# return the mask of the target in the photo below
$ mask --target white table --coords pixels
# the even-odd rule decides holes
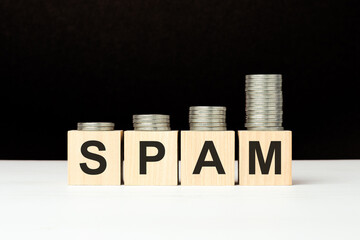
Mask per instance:
[[[67,167],[65,161],[0,161],[0,239],[99,239],[259,239],[330,239],[360,239],[359,229],[360,225],[360,160],[323,161],[293,161],[293,186],[273,187],[245,187],[241,186],[221,187],[135,187],[123,186],[111,187],[67,186]]]

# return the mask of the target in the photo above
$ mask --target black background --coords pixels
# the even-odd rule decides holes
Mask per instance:
[[[148,1],[126,0],[122,1],[56,0],[32,1],[0,0],[1,43],[0,47],[1,67],[1,90],[0,159],[66,159],[66,130],[75,129],[78,121],[114,121],[118,129],[132,129],[132,113],[158,113],[171,114],[172,129],[188,129],[187,108],[192,105],[226,105],[228,110],[227,119],[229,129],[237,130],[244,129],[244,74],[259,73],[283,73],[284,109],[284,127],[293,131],[293,159],[317,159],[360,158],[359,61],[359,8],[354,1],[275,1],[241,0]]]

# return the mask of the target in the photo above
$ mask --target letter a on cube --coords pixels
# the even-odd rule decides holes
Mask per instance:
[[[181,168],[180,170],[181,174],[181,185],[235,185],[235,131],[182,131],[181,134],[181,162],[180,160]]]

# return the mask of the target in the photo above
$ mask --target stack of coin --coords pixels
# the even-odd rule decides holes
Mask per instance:
[[[169,115],[153,114],[142,114],[138,115],[133,115],[133,122],[134,130],[141,131],[166,131],[170,130],[170,119]]]
[[[256,75],[246,75],[246,82],[245,86],[246,96],[246,120],[245,127],[249,130],[268,131],[272,131],[283,130],[282,124],[283,118],[283,107],[282,84],[282,76],[275,74],[258,74]]]
[[[189,116],[190,130],[199,131],[224,131],[227,129],[226,126],[226,107],[218,106],[194,106],[189,108]]]
[[[77,129],[81,131],[110,131],[114,130],[114,123],[108,122],[79,122],[77,125]]]

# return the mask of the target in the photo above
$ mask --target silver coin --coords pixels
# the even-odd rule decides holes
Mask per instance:
[[[77,123],[78,126],[85,127],[93,127],[97,126],[106,127],[114,127],[114,123],[110,122],[81,122]]]
[[[283,94],[283,93],[280,89],[276,89],[267,91],[268,90],[263,90],[257,89],[259,90],[253,90],[247,91],[246,89],[246,96],[259,96],[257,97],[264,96],[272,96],[270,97],[277,96],[282,96]]]
[[[220,106],[192,106],[189,110],[189,120],[190,130],[213,131],[222,130],[226,130],[226,107]]]
[[[267,78],[282,78],[282,75],[280,74],[249,74],[244,76],[246,77],[244,78],[249,79],[258,78],[262,79]]]
[[[274,95],[273,96],[265,95],[247,95],[245,98],[245,100],[250,101],[282,101],[283,99],[282,95],[276,95],[278,96]]]
[[[141,117],[139,118],[146,117],[150,117],[159,118],[157,117],[164,118],[169,118],[169,115],[163,114],[134,114],[133,116],[134,118]]]
[[[283,104],[283,99],[279,98],[275,99],[276,98],[246,98],[245,101],[246,105],[253,104],[259,104],[264,105],[268,103],[269,104]]]
[[[149,123],[147,124],[152,123],[168,123],[171,121],[167,120],[136,120],[132,122],[135,123]]]
[[[245,79],[245,83],[247,84],[252,83],[277,83],[282,84],[282,79],[280,78],[247,78],[249,79]]]
[[[265,115],[283,113],[283,109],[281,108],[257,108],[245,107],[246,115],[259,114],[267,114]]]
[[[281,104],[283,103],[283,99],[277,98],[279,99],[265,98],[262,99],[258,98],[253,98],[251,99],[249,98],[244,99],[246,100],[246,105],[257,104],[263,104],[265,105],[267,103],[281,103]]]
[[[256,114],[264,114],[268,115],[275,114],[281,114],[283,113],[283,109],[281,108],[276,109],[264,108],[258,108],[246,107],[246,113],[247,115]]]
[[[245,81],[246,83],[251,82],[280,82],[280,83],[282,82],[282,78],[245,78]]]
[[[270,104],[272,101],[279,102],[283,101],[283,98],[281,97],[272,97],[274,98],[268,97],[256,97],[250,96],[252,97],[247,96],[245,99],[245,100],[250,102],[263,101],[261,102],[268,101]]]
[[[217,114],[209,114],[205,115],[189,115],[189,118],[226,118],[226,115],[225,114],[221,115]]]
[[[246,101],[246,107],[255,108],[279,108],[283,107],[282,101],[270,101],[272,102],[266,101]],[[267,103],[271,103],[272,104],[267,104]]]
[[[283,121],[281,120],[276,120],[278,121],[273,120],[267,121],[268,120],[264,120],[250,121],[248,120],[245,123],[250,125],[247,125],[247,127],[253,126],[251,127],[260,126],[282,126]]]
[[[189,113],[189,117],[193,116],[194,117],[213,117],[211,116],[217,117],[221,117],[226,116],[226,112],[221,113],[219,112],[204,112],[202,113]]]
[[[253,117],[248,115],[245,117],[246,121],[278,121],[283,119],[283,117],[281,116],[277,116],[273,115],[269,117],[270,116],[257,117]]]
[[[203,113],[205,114],[189,114],[189,117],[216,117],[214,118],[219,117],[225,117],[226,115],[225,113],[221,114]]]
[[[283,108],[282,104],[275,104],[271,106],[269,105],[250,104],[246,104],[245,110],[255,110],[259,109],[270,110],[278,110]]]
[[[280,85],[280,86],[282,85],[282,81],[281,79],[277,80],[271,80],[257,79],[259,80],[253,79],[249,79],[245,80],[245,85],[274,85]]]
[[[133,115],[133,124],[134,130],[141,131],[163,131],[170,130],[170,117],[169,115],[157,114],[140,114],[136,115]]]
[[[245,86],[245,92],[248,93],[252,94],[255,93],[282,93],[282,87],[268,86],[270,87],[262,86],[264,87],[256,86]]]
[[[246,121],[270,121],[275,120],[273,121],[278,121],[283,119],[282,116],[278,117],[280,116],[268,117],[270,116],[258,117],[246,116]]]
[[[228,129],[225,127],[193,127],[189,129],[192,131],[225,131]]]
[[[245,80],[282,80],[282,77],[280,76],[247,76],[246,75]]]
[[[133,122],[169,122],[170,120],[171,119],[161,118],[146,118],[140,119],[142,118],[136,118],[138,119],[133,119]]]
[[[261,101],[262,102],[281,102],[283,101],[283,97],[282,96],[274,97],[260,96],[256,97],[253,96],[249,97],[251,96],[246,96],[245,99],[246,101],[253,102]]]
[[[250,100],[246,99],[246,106],[250,106],[250,107],[254,106],[267,107],[269,106],[270,108],[270,102],[271,104],[271,105],[276,106],[281,106],[283,105],[283,101],[281,100],[265,100],[267,99],[261,100]],[[266,104],[269,103],[269,105]]]
[[[226,118],[226,116],[189,116],[189,120],[211,120],[209,121],[214,120],[225,120]]]
[[[192,126],[226,126],[226,123],[224,122],[190,122],[189,124]]]
[[[266,115],[258,116],[260,115],[255,116],[251,115],[246,115],[246,119],[252,120],[259,119],[282,119],[283,116],[281,115]]]
[[[272,97],[276,97],[283,96],[282,92],[275,92],[277,93],[271,92],[272,93],[264,92],[258,92],[254,93],[250,92],[246,92],[246,93],[245,97],[248,98],[257,98],[264,97],[262,98],[266,97],[264,98],[268,97],[266,98]]]
[[[274,104],[270,105],[265,104],[268,102],[263,102],[260,101],[256,102],[246,102],[246,108],[252,108],[269,109],[273,108],[278,109],[283,107],[284,106],[280,103],[282,102],[271,102]],[[263,104],[260,103],[265,103]]]
[[[257,94],[248,93],[246,94],[246,98],[276,98],[281,97],[284,95],[281,92],[279,93],[261,93],[263,94],[255,93]]]
[[[282,87],[282,83],[280,82],[246,82],[245,85],[245,87],[256,87],[262,89],[266,89],[268,87],[273,87],[280,88]]]
[[[137,127],[139,128],[134,128],[135,131],[169,131],[171,130],[170,127]]]
[[[282,126],[283,121],[281,120],[258,120],[254,121],[250,120],[248,120],[247,119],[246,124],[250,124],[247,126],[254,124],[259,124],[254,126],[269,126],[267,125],[276,126]],[[275,124],[276,125],[271,125],[271,124]]]
[[[76,130],[83,131],[112,131],[115,129],[111,127],[85,127],[83,128],[79,128]]]
[[[252,87],[254,86],[248,87],[246,85],[245,90],[246,92],[257,91],[278,91],[278,92],[282,91],[282,88],[280,87],[270,87],[272,86],[266,87]]]
[[[254,118],[250,117],[246,117],[246,121],[248,122],[259,121],[281,121],[284,119],[281,117],[275,117],[271,118],[267,117],[259,118],[261,117]]]
[[[81,131],[110,131],[114,130],[114,128],[115,124],[111,122],[79,122],[77,125],[77,129]]]
[[[141,126],[141,125],[145,126],[160,125],[168,125],[171,123],[169,122],[133,122],[133,125],[136,126]]]
[[[263,109],[259,108],[256,108],[246,107],[246,113],[247,115],[258,114],[272,115],[275,114],[281,114],[283,113],[283,109],[281,108],[276,109],[262,108]]]
[[[170,121],[156,121],[152,120],[154,121],[133,121],[133,124],[159,124],[170,123]]]
[[[221,118],[219,117],[215,118],[205,117],[189,117],[189,121],[191,122],[192,121],[206,121],[204,122],[213,121],[226,121],[226,118],[225,117]]]
[[[258,111],[254,112],[256,111],[252,111],[249,113],[250,112],[246,112],[246,116],[259,115],[274,116],[276,116],[280,114],[282,115],[283,114],[282,111],[278,113],[277,111]]]
[[[282,123],[245,123],[245,127],[281,127],[282,125]]]
[[[225,123],[225,121],[223,120],[210,120],[212,121],[206,120],[192,120],[188,122],[191,123]]]
[[[251,84],[260,84],[258,85],[265,84],[277,84],[281,85],[282,84],[282,80],[280,79],[246,79],[245,82],[246,85]]]
[[[263,88],[247,87],[245,87],[245,92],[246,94],[257,95],[269,93],[282,93],[282,88],[271,87]]]
[[[245,79],[281,79],[282,77],[282,75],[280,74],[247,74],[249,75],[245,75]]]
[[[280,88],[282,87],[282,83],[280,82],[256,82],[258,83],[253,82],[249,83],[251,82],[246,82],[245,86],[250,88],[251,87],[260,87],[258,88],[274,87]]]
[[[259,116],[258,114],[255,118],[253,115],[246,115],[246,117],[245,118],[250,120],[261,119],[282,119],[283,117],[282,115],[278,115],[274,114],[272,115],[265,115]]]
[[[260,91],[246,91],[246,96],[264,96],[262,95],[266,96],[279,95],[283,95],[282,91],[275,90],[269,91],[262,91],[258,90]]]
[[[226,116],[226,113],[225,112],[221,113],[216,113],[208,112],[204,113],[206,112],[202,113],[193,114],[195,113],[189,113],[189,117],[222,117]]]
[[[134,123],[133,126],[136,127],[145,127],[152,126],[156,127],[161,126],[168,126],[171,124],[169,123]]]
[[[270,110],[264,111],[266,110],[261,110],[257,109],[259,110],[247,110],[245,113],[246,116],[249,117],[257,115],[258,116],[262,115],[265,116],[283,116],[283,111],[281,110]]]
[[[226,125],[226,122],[222,121],[224,122],[189,122],[190,125]]]
[[[136,119],[170,119],[170,116],[169,115],[153,114],[142,114],[140,115],[133,115],[133,119],[135,120]]]
[[[282,83],[280,82],[253,82],[249,83],[251,82],[246,82],[245,85],[246,88],[253,88],[251,87],[263,89],[274,87],[275,88],[280,88],[281,90],[282,86]]]
[[[255,111],[246,111],[246,116],[259,117],[270,117],[283,116],[283,112],[282,110],[276,111],[267,111],[261,110],[257,110]]]
[[[226,123],[226,121],[222,120],[204,121],[206,120],[198,120],[196,121],[189,121],[189,123],[193,123],[195,124],[199,123],[204,124],[206,123],[207,124],[224,123]]]
[[[282,127],[247,127],[247,130],[252,131],[281,131],[285,129]]]
[[[246,83],[245,84],[245,88],[260,88],[258,89],[274,88],[281,89],[282,87],[282,83],[280,82],[276,83],[264,82],[256,82],[258,83],[252,82],[253,83],[248,82]]]
[[[226,107],[222,106],[191,106],[189,109],[190,111],[195,110],[221,110],[225,111],[226,109]]]
[[[257,94],[250,93],[248,92],[245,97],[248,98],[268,98],[281,97],[283,96],[282,92],[274,93],[276,94],[272,93],[265,93],[267,92],[261,93],[255,93]]]
[[[263,88],[268,87],[280,87],[281,89],[282,85],[282,81],[249,81],[249,80],[245,82],[245,87],[251,87],[251,86]]]
[[[221,108],[215,107],[217,108],[213,108],[207,107],[209,108],[203,107],[205,108],[201,108],[195,109],[197,108],[189,109],[190,114],[192,112],[198,113],[198,112],[202,113],[207,112],[217,112],[222,113],[226,112],[226,108]]]
[[[264,98],[265,97],[269,98],[270,97],[281,97],[283,96],[282,92],[269,93],[265,92],[261,93],[255,93],[247,92],[246,95],[246,97],[252,98],[256,98],[260,97]]]

